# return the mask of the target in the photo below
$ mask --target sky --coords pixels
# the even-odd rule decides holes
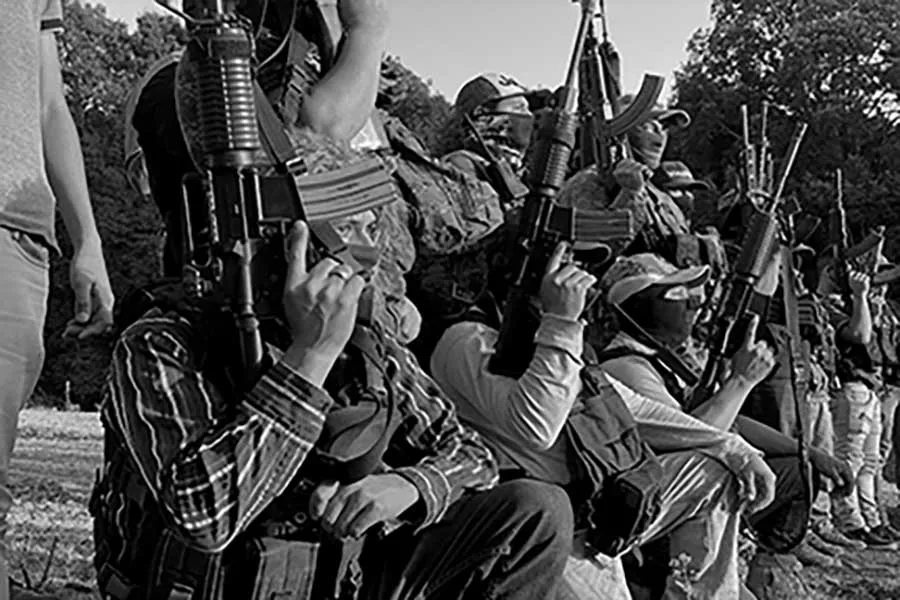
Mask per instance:
[[[578,5],[569,0],[388,0],[392,10],[392,28],[387,50],[424,79],[432,81],[437,90],[451,101],[465,82],[481,72],[499,72],[512,76],[527,87],[557,87],[563,81],[579,18]],[[710,0],[606,0],[610,37],[622,56],[623,82],[627,91],[637,89],[643,72],[665,75],[668,92],[673,79],[673,71],[684,61],[687,42],[694,31],[708,24]],[[138,15],[148,10],[160,10],[152,0],[95,0],[106,5],[110,16],[130,22]]]

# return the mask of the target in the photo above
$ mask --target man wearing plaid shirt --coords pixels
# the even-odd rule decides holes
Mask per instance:
[[[404,347],[375,331],[375,347],[382,360],[383,383],[395,399],[394,429],[380,470],[353,483],[340,484],[319,458],[316,446],[331,410],[366,392],[360,369],[344,360],[364,282],[349,267],[327,258],[306,271],[307,228],[298,222],[292,234],[284,307],[293,340],[283,353],[270,346],[273,364],[249,392],[240,397],[215,370],[215,361],[202,349],[214,347],[215,329],[205,330],[180,315],[155,309],[126,330],[115,349],[102,417],[107,431],[106,482],[117,480],[119,485],[99,484],[94,503],[95,522],[100,528],[97,564],[101,590],[113,597],[152,597],[168,588],[185,590],[188,598],[244,598],[256,596],[229,585],[228,569],[248,569],[240,553],[248,538],[272,536],[272,514],[292,523],[315,523],[320,539],[365,539],[359,560],[363,598],[461,597],[552,598],[572,542],[572,516],[567,497],[560,488],[535,482],[512,482],[498,485],[495,460],[476,434],[460,425],[449,401]],[[203,556],[222,552],[226,573],[211,585],[208,573],[201,582],[165,580],[166,564],[157,564],[165,527]],[[117,473],[109,441],[118,441],[132,480]],[[313,567],[308,564],[289,565],[294,573],[306,570],[304,587],[312,586]]]

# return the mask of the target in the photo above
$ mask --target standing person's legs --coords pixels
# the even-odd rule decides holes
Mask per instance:
[[[835,456],[848,462],[856,479],[857,487],[851,494],[844,496],[832,495],[832,506],[835,524],[841,530],[846,531],[864,528],[866,524],[861,513],[861,498],[868,494],[874,494],[873,472],[870,464],[866,469],[866,442],[874,430],[876,417],[880,421],[880,406],[874,393],[862,383],[853,382],[845,384],[835,398],[833,409],[835,440]]]
[[[857,480],[860,510],[867,527],[874,530],[882,524],[877,493],[878,487],[877,483],[883,462],[880,452],[882,435],[881,406],[878,395],[870,391],[875,408],[872,412],[872,425],[864,441],[863,446],[864,461]]]
[[[9,598],[6,537],[7,517],[13,502],[9,482],[9,467],[16,436],[19,411],[32,392],[40,374],[44,356],[43,331],[49,282],[48,250],[35,239],[22,233],[0,228],[0,273],[3,273],[4,283],[0,287],[0,599]]]

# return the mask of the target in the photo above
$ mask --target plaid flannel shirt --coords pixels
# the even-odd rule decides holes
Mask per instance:
[[[324,390],[314,386],[283,362],[276,362],[235,406],[197,367],[198,338],[193,325],[182,317],[155,312],[128,328],[115,348],[102,413],[103,425],[125,443],[128,455],[156,501],[190,541],[209,550],[222,550],[288,487],[317,441],[333,400]],[[386,372],[393,383],[400,422],[389,444],[388,455],[409,459],[406,464],[394,464],[392,471],[411,481],[419,491],[421,510],[409,511],[417,515],[413,525],[423,528],[439,520],[452,502],[468,490],[484,490],[497,483],[496,461],[475,433],[462,427],[450,402],[407,350],[386,339]]]

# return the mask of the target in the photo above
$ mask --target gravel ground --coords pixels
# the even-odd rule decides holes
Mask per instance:
[[[100,598],[94,589],[94,574],[92,563],[91,521],[86,508],[92,484],[102,456],[102,431],[97,413],[61,412],[35,409],[22,411],[20,430],[11,471],[13,492],[17,501],[10,515],[10,552],[11,574],[18,581],[30,580],[32,586],[38,586],[43,578],[42,591],[55,594],[62,600],[83,600]],[[826,571],[808,566],[802,573],[808,599],[900,600],[900,551],[866,551],[845,556],[840,567]],[[45,578],[51,549],[53,555]]]

